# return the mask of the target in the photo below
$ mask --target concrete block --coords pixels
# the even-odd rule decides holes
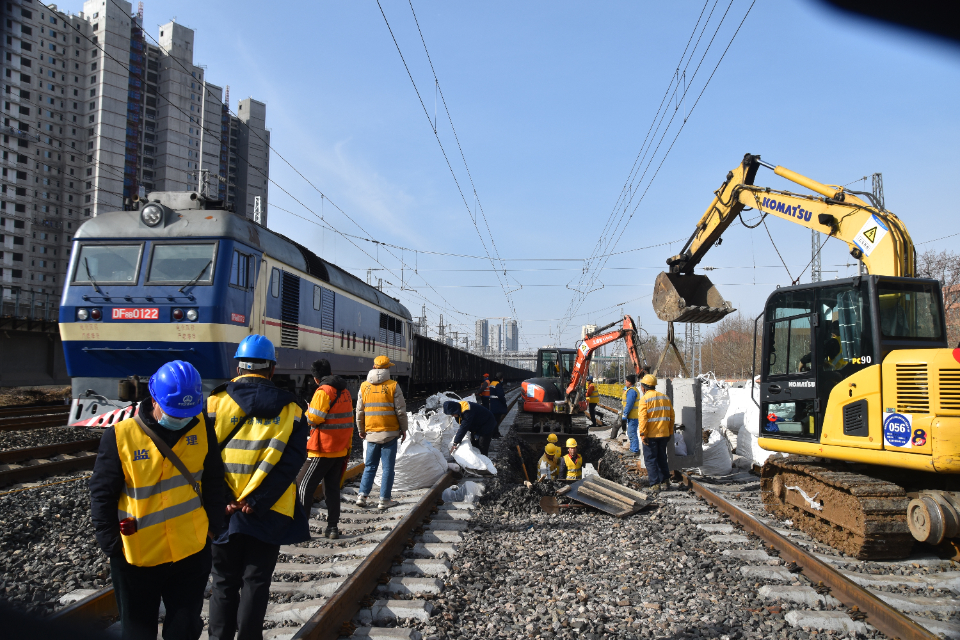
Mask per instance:
[[[944,621],[936,620],[916,615],[907,615],[909,617],[932,633],[942,636],[949,639],[960,639],[960,624]]]
[[[798,628],[807,627],[822,631],[828,631],[863,634],[867,633],[867,626],[862,622],[853,621],[846,613],[834,611],[801,611],[795,610],[785,613],[785,619],[791,625]]]
[[[386,640],[422,640],[422,635],[418,630],[414,629],[379,627],[363,627],[357,629],[351,637],[351,640],[382,639]]]
[[[685,505],[679,505],[674,508],[677,513],[697,513],[711,511],[710,507],[703,506],[698,504],[689,504]]]
[[[277,563],[274,573],[293,573],[316,574],[329,574],[347,576],[357,569],[364,559],[352,559],[342,561],[326,563]]]
[[[412,550],[408,553],[410,557],[425,558],[437,558],[444,554],[450,558],[454,557],[456,553],[457,545],[452,543],[416,543]]]
[[[452,502],[450,503],[444,503],[443,505],[439,505],[439,510],[472,510],[476,508],[476,504],[469,502]]]
[[[908,586],[914,588],[924,588],[930,585],[936,589],[949,590],[960,594],[960,571],[949,571],[933,574],[909,576],[889,575],[870,575],[852,571],[840,570],[841,573],[859,585],[872,588],[878,588],[886,586]]]
[[[425,531],[466,531],[468,527],[468,522],[461,520],[438,520],[434,519],[432,522],[424,526]]]
[[[394,594],[414,595],[427,593],[438,594],[442,592],[444,584],[442,580],[434,578],[394,577],[385,585],[380,585],[377,591]]]
[[[722,551],[722,555],[727,556],[747,562],[762,564],[779,564],[781,559],[768,555],[764,550],[732,550],[728,549]]]
[[[672,470],[701,466],[703,461],[701,382],[696,378],[659,379],[657,389],[670,398],[674,408],[676,423],[684,425],[683,436],[689,455],[678,457],[672,437],[668,442],[668,466]]]
[[[722,517],[718,514],[703,513],[701,514],[691,514],[686,516],[689,521],[693,523],[713,523],[722,521]]]
[[[793,582],[797,580],[798,576],[790,572],[785,567],[779,566],[741,566],[740,571],[744,578],[752,580],[761,580],[783,582]]]
[[[332,578],[317,580],[311,580],[299,582],[285,582],[273,581],[270,587],[270,592],[280,594],[300,594],[318,597],[330,597],[343,583],[346,578]]]
[[[345,547],[301,547],[289,545],[281,546],[281,553],[293,556],[316,557],[333,557],[337,556],[348,557],[366,557],[376,549],[377,543],[369,543],[360,545]]]
[[[730,524],[696,524],[696,529],[711,533],[732,533],[735,531],[735,527]]]
[[[798,604],[810,607],[819,606],[840,606],[840,602],[831,596],[818,594],[813,588],[805,586],[764,585],[759,590],[759,596],[764,599]]]
[[[392,575],[424,576],[428,577],[443,576],[449,575],[452,565],[449,560],[425,559],[411,559],[403,561],[401,565],[392,567]]]
[[[370,625],[374,623],[381,623],[407,619],[413,619],[424,622],[428,621],[433,610],[433,605],[429,602],[422,600],[378,600],[371,608],[360,610],[353,620],[360,625]]]
[[[467,520],[472,519],[472,513],[467,510],[442,510],[437,513],[429,517],[434,521]]]
[[[263,632],[263,640],[291,640],[299,629],[299,626],[287,626],[285,627],[277,627]],[[201,636],[200,640],[207,640],[208,636],[205,630]]]
[[[264,621],[283,622],[288,621],[303,624],[307,622],[326,601],[326,598],[318,598],[310,600],[280,604],[272,604],[268,606]]]
[[[428,531],[416,538],[417,542],[430,543],[457,543],[462,541],[464,537],[462,532],[458,531],[437,530],[435,531]]]
[[[744,535],[736,534],[717,534],[715,535],[708,536],[708,540],[717,544],[746,544],[750,543],[750,539]]]
[[[872,594],[902,612],[911,613],[955,613],[960,611],[960,600],[951,598],[932,598],[920,596],[911,596],[871,589]]]
[[[97,589],[76,589],[62,596],[58,601],[60,605],[67,605],[76,602],[96,593]]]

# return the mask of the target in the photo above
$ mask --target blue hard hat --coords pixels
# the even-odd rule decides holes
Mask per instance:
[[[460,402],[454,401],[445,401],[443,405],[443,413],[447,415],[459,415],[461,412],[461,406]]]
[[[234,357],[239,360],[264,360],[276,363],[275,347],[272,342],[265,336],[258,334],[254,334],[248,336],[241,341]]]
[[[587,376],[587,381],[588,381],[592,382],[594,379],[595,378],[591,375]]]
[[[194,366],[184,361],[176,360],[165,364],[150,378],[148,386],[151,397],[158,403],[164,413],[175,418],[183,418],[196,416],[201,410],[203,398],[203,392],[201,376]]]

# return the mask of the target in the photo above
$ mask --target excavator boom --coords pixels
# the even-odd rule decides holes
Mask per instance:
[[[576,360],[569,385],[566,390],[566,395],[570,398],[585,379],[592,354],[600,347],[620,339],[624,339],[631,360],[638,375],[641,370],[641,356],[638,349],[639,339],[633,320],[629,315],[625,315],[620,329],[606,333],[599,333],[613,326],[616,322],[606,325],[588,335],[579,346]]]
[[[715,322],[735,310],[722,297],[706,276],[693,274],[694,268],[711,248],[719,243],[723,234],[746,207],[753,208],[763,216],[772,215],[847,242],[852,256],[862,261],[870,274],[910,277],[915,275],[915,251],[913,242],[899,218],[876,203],[869,203],[841,187],[823,184],[785,168],[764,163],[758,155],[746,154],[740,165],[728,174],[681,252],[667,260],[669,271],[661,273],[656,280],[653,299],[654,308],[659,318],[666,321],[708,323]],[[778,175],[818,194],[804,195],[753,185],[759,166],[770,168]],[[871,200],[872,194],[860,194]]]

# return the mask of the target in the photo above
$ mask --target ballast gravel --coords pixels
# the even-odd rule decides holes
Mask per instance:
[[[57,608],[60,597],[76,589],[99,589],[109,583],[109,563],[97,546],[93,533],[87,474],[80,479],[27,489],[0,496],[0,598],[13,607],[38,615],[47,615]]]
[[[103,434],[101,430],[86,428],[58,427],[48,427],[44,428],[19,431],[0,431],[0,451],[51,445],[98,438]]]

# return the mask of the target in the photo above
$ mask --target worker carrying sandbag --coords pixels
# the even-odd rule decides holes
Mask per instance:
[[[560,479],[573,480],[579,480],[582,476],[583,458],[578,454],[577,447],[578,445],[576,440],[572,438],[566,439],[567,454],[562,457],[560,462],[559,475]]]
[[[453,440],[451,450],[451,454],[469,432],[471,436],[471,444],[478,449],[483,456],[488,456],[490,444],[493,433],[497,428],[496,420],[491,412],[479,404],[466,401],[446,401],[443,406],[443,413],[454,417],[461,426]]]
[[[540,459],[538,465],[538,481],[549,480],[557,480],[559,471],[559,456],[560,448],[549,442],[545,448],[545,453]]]

